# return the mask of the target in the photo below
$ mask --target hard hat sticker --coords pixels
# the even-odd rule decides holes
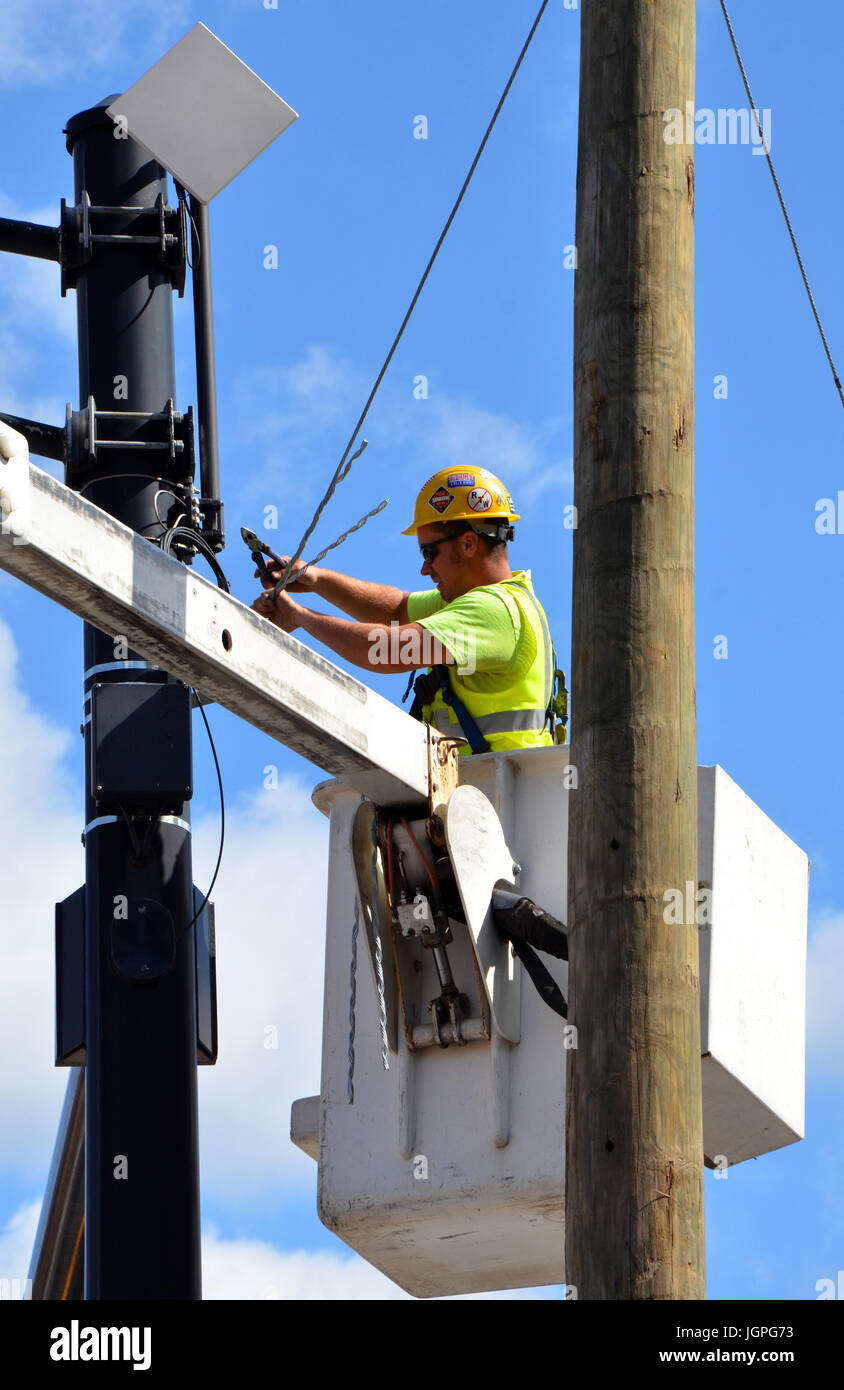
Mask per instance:
[[[451,474],[447,477],[447,487],[452,488],[460,487],[471,488],[475,487],[476,478],[475,474],[470,472],[457,473]]]
[[[489,491],[484,488],[474,488],[468,493],[467,500],[467,504],[470,509],[476,512],[484,512],[490,509],[492,505],[492,497]]]
[[[446,487],[440,486],[428,500],[429,504],[438,514],[442,515],[448,508],[454,500],[454,495],[447,491]]]

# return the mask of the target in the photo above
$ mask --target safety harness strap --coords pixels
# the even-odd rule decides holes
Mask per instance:
[[[442,691],[443,699],[454,711],[461,729],[469,743],[473,754],[489,751],[488,743],[478,724],[452,690],[447,666],[443,664],[432,667],[430,671],[417,678],[414,684],[414,700],[410,710],[411,716],[421,720],[423,707],[432,704],[438,690]],[[435,710],[436,728],[441,732],[448,732],[450,724],[446,710]],[[444,722],[440,723],[440,716],[445,716]]]

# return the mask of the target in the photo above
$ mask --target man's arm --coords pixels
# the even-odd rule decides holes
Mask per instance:
[[[353,578],[331,570],[318,570],[315,591],[322,598],[360,622],[381,623],[407,623],[407,593],[396,587]]]
[[[419,623],[351,621],[306,609],[282,591],[273,605],[266,593],[254,601],[253,608],[287,633],[300,628],[348,661],[364,669],[384,673],[396,673],[444,663],[453,665],[453,658],[437,639]]]
[[[395,587],[350,577],[338,572],[312,566],[306,571],[301,580],[294,580],[288,587],[293,591],[314,593],[360,622],[377,623],[407,623],[407,593]],[[282,572],[269,562],[268,567],[274,584],[281,576]],[[282,556],[282,560],[286,565],[290,557]],[[264,587],[271,587],[264,578]]]

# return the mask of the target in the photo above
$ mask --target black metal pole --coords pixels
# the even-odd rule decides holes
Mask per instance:
[[[6,251],[38,258],[59,261],[61,254],[61,235],[60,228],[0,217],[0,251]]]
[[[207,204],[190,194],[189,206],[192,225],[192,277],[194,312],[197,393],[197,412],[201,485],[202,497],[210,504],[204,508],[204,528],[214,549],[221,549],[224,541],[219,468],[215,355],[214,342],[209,210]]]
[[[186,803],[190,796],[190,691],[127,649],[119,637],[86,626],[84,635],[86,788],[85,987],[86,1100],[85,1295],[88,1299],[199,1299],[200,1259],[196,1063],[196,1000],[190,830]],[[162,447],[137,448],[152,437],[148,416],[165,414],[175,395],[171,267],[149,234],[157,219],[137,212],[166,199],[166,172],[132,139],[120,139],[103,103],[72,118],[66,129],[68,150],[73,154],[76,205],[90,219],[89,257],[75,270],[81,403],[109,413],[96,432],[111,439],[70,481],[91,500],[149,539],[162,533],[157,503],[175,475],[172,452]]]
[[[2,412],[0,412],[0,420],[19,432],[26,438],[30,453],[58,461],[66,461],[66,430]]]

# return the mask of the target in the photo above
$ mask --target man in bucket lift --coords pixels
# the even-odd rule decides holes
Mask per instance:
[[[288,634],[300,628],[354,665],[387,673],[414,671],[424,664],[431,669],[416,680],[412,714],[444,732],[468,739],[460,751],[465,754],[553,745],[555,720],[560,720],[559,741],[565,740],[566,697],[563,675],[557,671],[547,620],[532,588],[530,571],[510,571],[507,544],[514,537],[513,522],[520,519],[505,485],[487,469],[443,469],[428,480],[418,495],[412,524],[402,534],[416,536],[423,562],[420,574],[431,579],[436,588],[414,593],[312,567],[288,586],[293,591],[314,593],[348,614],[352,621],[310,611],[282,591],[274,598],[264,592],[252,607]],[[260,577],[267,591],[280,579],[282,571],[272,564]]]

